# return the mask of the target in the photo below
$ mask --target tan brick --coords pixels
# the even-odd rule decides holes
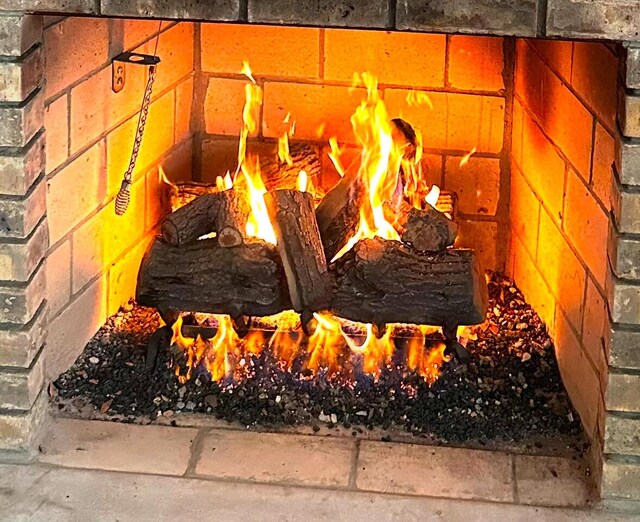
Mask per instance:
[[[523,107],[527,108],[534,114],[538,115],[542,114],[543,108],[543,99],[544,95],[543,90],[544,81],[547,68],[542,59],[535,53],[526,40],[520,39],[516,39],[516,56],[514,76],[514,89],[517,96],[522,102]]]
[[[499,256],[497,240],[498,232],[498,226],[497,222],[464,220],[458,220],[459,228],[458,236],[456,243],[456,247],[472,248],[475,250],[481,265],[484,270],[499,270]]]
[[[123,19],[117,21],[122,24],[123,42],[123,49],[130,51],[143,44],[156,35],[157,35],[159,27],[159,22],[155,20]],[[167,23],[163,22],[163,28],[167,28]],[[116,21],[112,19],[111,23],[116,23]]]
[[[15,324],[27,324],[32,319],[44,300],[46,292],[46,284],[45,269],[42,264],[40,267],[28,282],[9,286],[6,282],[1,283],[0,292],[0,322]]]
[[[502,76],[504,66],[503,47],[503,38],[455,35],[450,37],[448,49],[448,81],[451,87],[464,90],[498,91],[504,88],[504,80]]]
[[[194,139],[189,139],[174,149],[167,158],[163,161],[162,166],[166,176],[171,182],[186,181],[192,181],[194,150]],[[153,198],[153,193],[149,192],[150,198]]]
[[[24,198],[16,198],[10,199],[4,198],[0,198],[0,236],[17,239],[23,239],[29,236],[37,224],[41,221],[46,209],[46,187],[44,181],[41,180],[32,186],[27,193]]]
[[[255,76],[298,78],[319,78],[320,41],[319,30],[310,28],[216,24],[201,24],[202,71],[206,72],[236,74],[241,72],[244,59],[248,62]],[[254,44],[260,42],[259,46]]]
[[[596,121],[595,139],[594,143],[591,185],[595,194],[607,209],[611,209],[611,190],[613,174],[613,166],[615,159],[615,151],[616,147],[615,140],[601,124]]]
[[[555,329],[555,325],[556,305],[554,297],[536,266],[533,259],[524,247],[518,236],[513,236],[511,248],[514,259],[514,278],[516,283],[523,293],[527,301],[539,315],[553,336]]]
[[[17,103],[22,102],[28,98],[34,91],[42,85],[44,74],[44,54],[41,46],[33,49],[28,55],[21,57],[19,61],[13,62],[0,62],[0,101]]]
[[[606,379],[608,371],[608,364],[605,343],[605,335],[607,335],[610,328],[608,314],[607,302],[590,278],[587,281],[587,286],[584,309],[584,319],[582,327],[582,341],[584,348],[594,364],[601,378],[603,389],[606,387]]]
[[[154,92],[159,93],[176,84],[179,80],[183,79],[194,71],[194,24],[182,21],[161,34],[156,54],[161,57],[162,61],[157,70]],[[151,40],[137,49],[138,53],[154,54],[156,40]]]
[[[573,63],[571,79],[571,84],[577,92],[581,99],[585,101],[587,106],[591,107],[601,120],[611,129],[615,128],[616,123],[618,59],[606,44],[587,42],[575,42],[573,48]]]
[[[15,196],[25,196],[35,181],[45,169],[45,138],[44,134],[40,133],[29,143],[24,147],[0,156],[0,193]]]
[[[113,201],[99,211],[73,233],[73,239],[72,250],[73,254],[72,285],[73,295],[80,290],[133,245],[145,234],[145,207],[146,203],[145,178],[134,183],[131,188],[131,202],[125,216],[116,216]]]
[[[18,148],[25,147],[42,128],[44,121],[44,97],[41,91],[23,103],[16,105],[9,105],[0,107],[0,120],[3,124],[0,128],[0,147],[13,147]]]
[[[559,311],[556,314],[556,324],[557,332],[555,338],[556,354],[563,382],[573,405],[579,414],[587,434],[593,434],[597,424],[598,406],[601,394],[600,380],[570,326],[563,313]]]
[[[586,274],[585,270],[556,225],[546,211],[541,211],[540,218],[539,238],[537,254],[537,265],[557,301],[563,309],[569,321],[576,331],[581,331],[583,320],[583,302],[586,280]]]
[[[12,451],[26,451],[31,450],[34,443],[39,438],[40,430],[46,416],[48,407],[48,398],[46,393],[40,393],[40,395],[32,408],[29,411],[5,413],[0,414],[0,449]]]
[[[245,92],[244,87],[246,82],[242,80],[238,80],[210,78],[208,82],[204,108],[205,126],[205,131],[210,134],[227,135],[238,136],[242,127],[242,114],[245,98]]]
[[[144,91],[146,80],[146,68],[140,67],[127,67],[127,78],[126,83],[122,91],[116,95],[111,88],[111,66],[101,70],[73,88],[71,92],[70,103],[70,140],[71,154],[75,153],[96,139],[118,123],[133,115],[139,110],[141,95]],[[100,103],[95,102],[100,99]]]
[[[459,201],[459,209],[462,213],[469,214],[494,216],[497,211],[500,187],[500,159],[473,157],[462,167],[460,157],[448,157],[445,164],[445,189],[458,193]]]
[[[521,241],[523,246],[529,253],[532,259],[536,259],[538,244],[538,236],[540,216],[540,203],[532,190],[523,176],[517,169],[513,169],[511,179],[510,208],[511,234],[518,237]]]
[[[175,134],[174,143],[179,144],[191,135],[191,122],[194,80],[191,78],[177,86],[175,92]]]
[[[107,186],[105,172],[105,144],[101,141],[72,162],[48,181],[47,208],[51,238],[51,243],[55,244],[92,212],[97,209],[104,200],[107,194]]]
[[[42,39],[42,17],[34,15],[11,14],[13,15],[5,15],[0,18],[0,55],[5,56],[18,57],[22,55]]]
[[[74,468],[83,468],[182,476],[186,470],[189,460],[191,446],[198,432],[190,428],[177,428],[162,426],[143,426],[94,421],[67,419],[57,419],[53,422],[41,447],[40,461],[59,466]],[[155,459],[154,455],[158,450],[167,454],[165,459]]]
[[[136,180],[172,147],[174,143],[175,92],[170,91],[151,104],[147,121],[148,129],[153,129],[153,133],[147,133],[144,137],[139,152],[136,166],[133,172],[133,179]],[[124,173],[128,170],[130,159],[130,151],[134,143],[138,120],[136,115],[112,131],[106,138],[107,146],[107,156],[108,196],[114,196],[120,188]]]
[[[619,371],[609,373],[606,401],[607,410],[611,411],[634,412],[640,412],[640,401],[637,400],[640,396],[640,375],[636,374],[626,374]]]
[[[31,368],[0,372],[0,408],[7,410],[28,410],[32,407],[41,391],[44,381],[44,375],[43,358],[41,354],[33,363]]]
[[[265,83],[264,94],[263,135],[267,137],[279,137],[290,127],[283,122],[287,114],[291,113],[291,121],[296,121],[296,127],[295,134],[297,139],[307,139],[316,140],[322,137],[327,138],[336,136],[339,141],[353,143],[354,139],[350,118],[364,96],[363,89],[351,90],[346,87],[284,83]]]
[[[325,32],[324,64],[324,77],[328,80],[351,82],[355,73],[369,72],[379,79],[380,84],[416,87],[444,87],[445,76],[446,40],[445,35],[400,33],[373,31],[359,31],[332,29]]]
[[[44,41],[47,60],[47,84],[45,90],[46,98],[51,98],[79,80],[89,73],[105,65],[108,61],[109,45],[109,20],[98,18],[86,18],[70,17],[44,31]]]
[[[608,456],[604,461],[602,488],[602,495],[604,499],[623,499],[636,500],[640,499],[640,464],[615,459],[615,457]]]
[[[59,98],[48,105],[45,110],[45,128],[47,132],[46,147],[46,172],[50,173],[67,160],[69,153],[68,102],[68,97],[64,95]]]
[[[410,107],[407,102],[408,90],[385,89],[385,102],[391,117],[402,117],[422,132],[424,146],[430,148],[441,148],[461,151],[465,153],[474,148],[479,152],[489,152],[498,153],[502,150],[504,117],[504,99],[499,97],[452,93],[431,92],[427,93],[433,105],[433,110],[426,105]]]
[[[544,61],[567,82],[571,82],[571,74],[573,62],[573,42],[568,41],[537,39],[531,39],[526,42],[535,49],[538,53],[542,55]]]
[[[596,244],[606,245],[609,229],[609,223],[608,216],[598,204],[588,188],[571,168],[569,169],[568,176],[564,221],[564,229],[582,259],[586,264],[600,286],[604,289],[607,271],[607,257],[605,248],[593,248]]]
[[[141,261],[149,245],[150,241],[154,239],[153,235],[147,237],[118,260],[109,268],[108,277],[109,282],[108,286],[109,292],[107,300],[107,315],[110,316],[118,312],[119,308],[135,296],[138,273]]]
[[[272,482],[282,482],[292,484],[332,486],[347,486],[355,449],[353,441],[347,439],[333,440],[307,436],[267,433],[257,433],[223,430],[214,430],[207,435],[203,442],[202,451],[195,470],[196,474],[222,478]]]
[[[90,339],[102,325],[106,318],[106,277],[96,280],[89,286],[57,317],[50,321],[45,366],[46,379],[54,379],[70,367]]]
[[[515,455],[515,473],[518,486],[518,493],[519,501],[524,504],[572,507],[585,507],[591,499],[589,485],[586,479],[588,471],[580,460],[560,457],[548,457],[537,455]]]
[[[517,98],[513,98],[513,105],[512,128],[511,158],[518,166],[521,170],[523,162],[522,151],[523,141],[524,115],[522,106],[520,102]]]
[[[27,282],[43,258],[48,246],[48,229],[46,220],[43,220],[27,239],[11,243],[0,243],[0,280],[23,282]]]
[[[361,490],[389,493],[404,493],[440,497],[489,500],[501,502],[508,502],[513,500],[512,466],[511,457],[505,453],[473,450],[458,448],[437,447],[414,444],[389,444],[372,441],[362,441],[357,463],[356,487]],[[455,469],[455,473],[447,473],[445,469]]]
[[[52,251],[48,253],[46,265],[47,271],[47,298],[50,315],[53,317],[68,303],[71,295],[71,268],[72,264],[71,253],[71,240],[66,240],[60,244]]]
[[[0,366],[23,368],[30,368],[35,357],[40,351],[45,341],[47,333],[47,320],[48,316],[47,312],[46,303],[43,303],[31,321],[25,325],[19,325],[11,328],[5,326],[0,332]]]
[[[604,442],[604,448],[606,453],[623,454],[640,456],[640,419],[624,417],[614,413],[609,413],[606,418],[606,428]]]

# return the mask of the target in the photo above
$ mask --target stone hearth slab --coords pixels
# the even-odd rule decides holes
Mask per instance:
[[[173,475],[182,475],[186,472],[191,452],[191,445],[197,435],[197,430],[184,428],[130,425],[102,422],[65,419],[55,419],[42,445],[40,461],[60,466]]]
[[[358,489],[388,493],[396,493],[467,499],[482,499],[503,502],[514,502],[514,488],[511,456],[505,453],[442,447],[425,446],[410,444],[393,444],[363,441],[360,447],[357,469],[356,484]]]
[[[245,432],[230,430],[215,430],[207,434],[202,444],[202,450],[195,469],[195,474],[221,478],[227,478],[265,482],[281,482],[293,484],[346,487],[349,483],[349,479],[355,456],[355,442],[347,439],[265,433]]]

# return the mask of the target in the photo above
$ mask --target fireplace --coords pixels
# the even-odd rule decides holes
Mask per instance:
[[[528,343],[529,350],[515,352],[523,365],[541,358],[540,337],[516,337],[529,326],[555,346],[556,386],[564,387],[589,445],[587,452],[593,479],[606,499],[639,499],[639,332],[637,178],[639,55],[632,23],[640,14],[634,5],[616,6],[616,21],[605,13],[609,1],[485,2],[399,1],[371,7],[369,2],[331,3],[249,2],[171,7],[162,2],[44,2],[12,2],[0,8],[2,68],[0,154],[2,173],[3,311],[0,356],[0,448],[24,453],[36,445],[51,399],[60,393],[53,382],[71,366],[86,346],[108,346],[109,328],[126,330],[130,318],[146,322],[144,345],[160,325],[154,315],[130,315],[141,265],[176,202],[209,191],[238,169],[238,137],[245,128],[249,153],[260,157],[267,173],[286,134],[293,159],[303,161],[318,200],[345,179],[340,171],[360,164],[362,144],[355,138],[351,118],[366,94],[366,79],[353,86],[354,73],[370,72],[377,80],[377,93],[390,118],[400,118],[421,136],[422,156],[418,161],[425,186],[443,189],[439,208],[456,220],[456,249],[470,249],[479,265],[491,272],[488,317],[483,333],[460,331],[461,344],[480,344],[510,305],[532,321],[510,325],[509,345]],[[129,190],[130,203],[123,217],[116,214],[117,196],[132,153],[149,66],[113,60],[128,50],[160,57],[146,125]],[[429,383],[464,366],[465,350],[444,330],[431,340],[448,348],[421,378]],[[262,97],[253,129],[243,119],[247,85],[258,88]],[[186,361],[177,357],[165,376],[182,386],[197,375],[187,375]],[[385,321],[371,321],[370,342],[384,340]],[[351,341],[360,347],[368,331],[355,328]],[[249,328],[235,317],[230,327],[240,332]],[[322,410],[323,422],[338,424],[329,411]],[[514,366],[514,389],[523,385]],[[132,346],[141,341],[133,333],[126,341]],[[229,379],[228,369],[222,368],[221,380]],[[194,318],[179,319],[189,328]],[[574,430],[571,418],[563,429]]]

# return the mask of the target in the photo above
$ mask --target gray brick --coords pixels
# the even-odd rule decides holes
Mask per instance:
[[[44,97],[41,91],[25,102],[20,104],[10,105],[4,104],[0,106],[0,147],[24,147],[35,135],[43,126],[44,120]]]
[[[610,372],[607,391],[606,406],[608,411],[636,412],[640,412],[640,375],[636,374],[615,372]]]
[[[25,197],[0,197],[0,238],[5,238],[26,239],[40,221],[46,210],[46,184],[42,179],[30,189]]]
[[[32,367],[28,369],[12,370],[13,371],[0,370],[0,408],[6,410],[29,410],[33,405],[43,387],[44,379],[44,373],[43,364],[44,358],[40,355],[34,362]]]
[[[627,137],[634,138],[640,137],[640,96],[621,92],[619,98],[619,117],[622,134]]]
[[[640,463],[635,459],[625,459],[618,457],[609,457],[605,459],[603,470],[602,491],[602,497],[605,499],[617,499],[640,500]]]
[[[34,316],[44,301],[46,289],[46,272],[45,267],[41,265],[30,281],[26,283],[16,284],[10,286],[6,283],[0,283],[0,323],[21,324],[27,324]]]
[[[640,418],[632,418],[620,416],[619,414],[607,414],[604,443],[605,453],[618,454],[635,455],[640,456]]]
[[[19,240],[9,243],[0,243],[0,280],[23,282],[27,282],[44,257],[46,251],[49,243],[48,228],[46,220],[42,220],[30,237],[25,240]]]
[[[611,200],[614,217],[618,231],[624,234],[640,234],[640,191],[627,189],[618,185],[614,181],[612,191]]]
[[[0,4],[0,11],[12,11],[35,12],[85,14],[96,14],[95,4],[95,0],[3,0]]]
[[[636,0],[548,0],[547,10],[546,31],[548,35],[572,38],[603,38],[617,40],[638,40],[640,35],[640,3]]]
[[[366,28],[388,28],[391,24],[388,0],[272,0],[268,1],[260,0],[248,0],[248,19],[252,22],[286,24],[298,24],[319,26]]]
[[[640,281],[640,240],[635,236],[630,236],[620,235],[611,230],[610,235],[610,258],[612,267],[614,272],[618,278],[637,281]]]
[[[180,19],[222,21],[234,21],[239,19],[239,0],[182,0],[178,2],[174,0],[101,0],[101,11],[103,15],[112,16],[119,16]]]
[[[47,330],[47,313],[46,304],[43,303],[32,320],[26,325],[18,325],[12,328],[6,327],[0,330],[0,366],[20,368],[27,368],[31,366],[35,357],[42,347],[45,341]]]
[[[16,57],[20,56],[42,39],[42,17],[34,15],[10,15],[8,16],[0,16],[0,56],[7,56]]]
[[[33,185],[37,178],[44,172],[46,160],[45,151],[45,137],[43,132],[34,138],[31,142],[24,147],[17,149],[5,149],[0,152],[0,195],[24,196]]]
[[[537,0],[399,0],[397,6],[397,21],[396,25],[398,29],[422,31],[439,31],[471,33],[498,34],[524,36],[535,36],[537,26]]]
[[[625,87],[633,89],[640,89],[640,48],[634,44],[630,44],[625,47],[624,67],[625,75]]]
[[[6,413],[0,414],[0,450],[5,450],[25,452],[33,449],[34,443],[38,440],[43,422],[47,415],[48,403],[47,393],[41,392],[36,402],[29,411]]]
[[[640,369],[640,331],[625,330],[614,326],[611,330],[611,334],[609,343],[609,364],[614,368]]]
[[[5,62],[0,62],[0,102],[21,102],[27,99],[37,88],[41,86],[44,76],[44,51],[42,46],[34,48],[26,55],[17,61]]]
[[[616,166],[617,172],[620,178],[620,182],[625,185],[640,186],[640,142],[630,140],[622,138],[615,140],[616,144]]]

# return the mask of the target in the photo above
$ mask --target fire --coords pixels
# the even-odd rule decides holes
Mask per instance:
[[[418,336],[410,339],[407,349],[407,365],[410,370],[414,371],[424,378],[429,384],[433,384],[437,379],[440,374],[442,364],[450,359],[444,353],[447,345],[440,341],[436,341],[434,346],[429,347],[425,346],[425,341],[424,336]]]
[[[351,120],[357,143],[362,147],[361,162],[358,175],[363,184],[365,197],[360,209],[360,222],[357,231],[341,251],[334,257],[333,261],[351,249],[358,241],[378,236],[390,240],[399,239],[399,235],[391,223],[385,218],[384,207],[386,201],[391,200],[397,185],[402,155],[400,148],[394,145],[390,118],[377,88],[377,79],[365,72],[361,78],[367,90],[367,97],[356,110]]]
[[[243,124],[240,137],[238,156],[238,168],[243,174],[246,183],[247,195],[250,206],[250,213],[248,217],[246,232],[249,237],[256,237],[276,245],[275,232],[269,218],[264,199],[264,195],[267,191],[260,174],[259,162],[257,158],[247,154],[247,137],[256,132],[258,125],[260,110],[263,98],[262,90],[257,84],[247,62],[243,62],[243,72],[251,82],[245,85],[245,102],[243,110]]]
[[[392,326],[387,325],[381,337],[376,336],[372,324],[366,324],[366,339],[362,345],[358,345],[347,335],[343,333],[344,338],[351,351],[362,356],[363,372],[377,376],[380,372],[383,366],[389,365],[395,349],[394,342],[392,336],[394,330]]]
[[[230,172],[227,171],[224,177],[219,175],[216,179],[216,186],[217,190],[221,191],[228,190],[233,188],[233,181],[231,177]]]
[[[469,161],[472,156],[476,153],[476,147],[474,147],[471,151],[462,158],[459,165],[461,167],[465,166]]]
[[[338,145],[336,137],[329,138],[329,143],[331,150],[328,155],[334,166],[336,170],[341,177],[345,177],[345,171],[340,160],[342,152]]]
[[[328,370],[329,374],[337,372],[340,368],[340,355],[344,347],[344,340],[341,325],[337,318],[331,314],[324,312],[320,313],[314,313],[314,318],[317,323],[316,328],[312,335],[309,337],[307,350],[309,354],[308,368],[316,371],[322,367]]]
[[[435,184],[431,189],[429,193],[425,198],[426,203],[430,205],[435,208],[438,202],[439,197],[441,192],[439,187]]]
[[[297,190],[301,192],[306,192],[307,190],[309,180],[308,179],[308,175],[305,170],[301,170],[298,175],[296,186],[297,186]]]

